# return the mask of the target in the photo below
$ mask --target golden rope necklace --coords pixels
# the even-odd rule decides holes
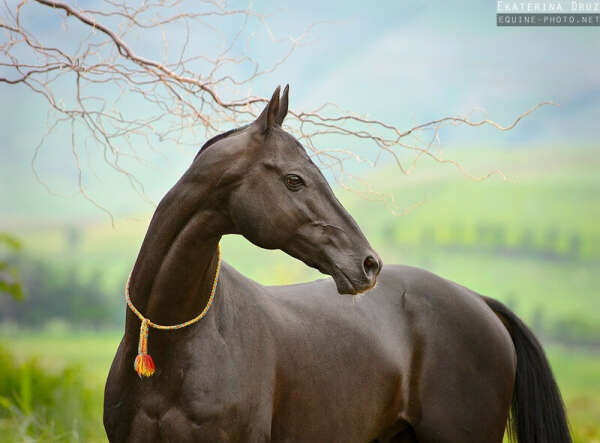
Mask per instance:
[[[154,323],[150,319],[145,317],[133,304],[130,298],[129,289],[131,272],[127,280],[125,294],[125,298],[128,306],[135,315],[139,318],[141,322],[138,347],[138,354],[135,359],[134,364],[134,369],[140,377],[149,377],[153,375],[155,371],[155,366],[152,358],[148,353],[148,328],[150,327],[161,330],[174,330],[183,328],[197,322],[206,315],[213,301],[216,290],[221,262],[221,254],[220,243],[217,247],[218,253],[218,258],[217,265],[209,299],[206,305],[200,314],[188,321],[175,325],[162,325]]]

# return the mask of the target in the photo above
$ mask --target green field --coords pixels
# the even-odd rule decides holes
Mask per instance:
[[[382,202],[382,195],[339,192],[340,198],[357,220],[385,263],[400,263],[423,267],[484,294],[504,301],[534,329],[547,345],[548,354],[568,407],[571,423],[578,442],[600,442],[600,244],[600,156],[597,149],[546,149],[467,151],[453,154],[471,173],[484,174],[495,168],[501,168],[511,180],[505,181],[495,177],[483,182],[473,181],[459,174],[454,167],[423,160],[411,176],[402,176],[395,170],[385,168],[368,175],[364,182],[386,195],[387,205]],[[60,225],[24,224],[13,230],[23,241],[27,257],[54,264],[59,274],[75,267],[84,277],[99,274],[103,294],[122,304],[123,284],[141,243],[150,213],[118,220],[116,230],[104,218],[93,222]],[[40,364],[54,372],[71,363],[79,363],[87,384],[94,393],[96,412],[91,434],[84,441],[103,439],[100,424],[101,387],[121,333],[69,332],[68,320],[48,318],[49,324],[34,333],[8,327],[0,330],[0,340],[21,359],[34,355],[40,356]],[[241,238],[229,237],[223,240],[223,258],[249,276],[265,284],[283,284],[324,277],[280,252],[260,250]],[[119,322],[124,312],[120,304],[115,314]],[[392,209],[402,214],[394,217]]]

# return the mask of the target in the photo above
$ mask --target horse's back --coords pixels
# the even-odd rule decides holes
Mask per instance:
[[[515,365],[514,350],[510,336],[501,322],[475,292],[426,271],[408,266],[386,265],[379,276],[377,286],[358,298],[338,295],[332,282],[325,280],[291,286],[268,288],[267,295],[273,299],[272,314],[276,317],[280,363],[279,377],[290,377],[284,383],[304,385],[303,396],[288,395],[289,405],[314,424],[323,419],[320,408],[313,407],[317,402],[327,408],[327,398],[331,398],[335,417],[330,423],[350,423],[362,421],[362,429],[394,427],[400,421],[410,423],[421,438],[427,441],[494,441],[502,435],[511,397]],[[285,402],[279,402],[280,410],[285,409]],[[435,434],[445,428],[445,436]],[[282,421],[289,427],[288,418]]]

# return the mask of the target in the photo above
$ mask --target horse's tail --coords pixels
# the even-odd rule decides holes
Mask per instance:
[[[485,303],[500,317],[512,338],[516,352],[517,360],[516,375],[511,408],[511,414],[509,422],[509,435],[511,442],[516,440],[520,443],[572,443],[563,402],[548,361],[540,344],[532,332],[513,312],[504,305],[496,300],[484,297]]]

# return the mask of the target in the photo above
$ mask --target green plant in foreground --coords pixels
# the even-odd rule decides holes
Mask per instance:
[[[0,441],[22,441],[26,440],[71,442],[76,441],[88,441],[98,434],[99,399],[95,393],[85,386],[83,374],[78,366],[68,366],[55,373],[50,373],[41,366],[35,358],[31,358],[21,363],[17,363],[9,352],[0,345],[0,428],[4,430],[0,435]]]

